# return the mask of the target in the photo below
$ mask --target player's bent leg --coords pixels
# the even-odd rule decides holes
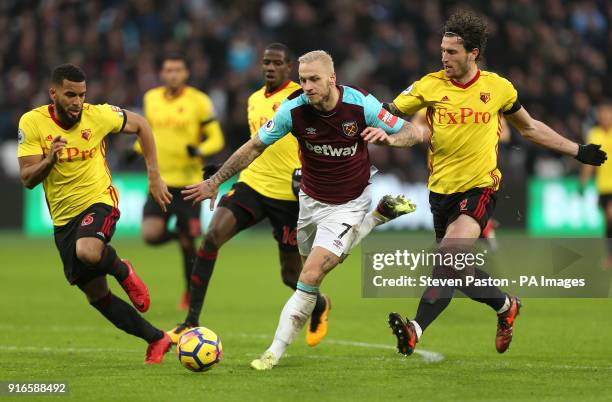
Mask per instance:
[[[146,320],[131,306],[119,298],[113,295],[110,291],[105,276],[94,278],[94,279],[83,284],[77,283],[79,287],[85,294],[91,305],[95,308],[109,321],[118,328],[131,335],[137,336],[149,343],[145,363],[161,363],[164,353],[169,349],[170,343],[169,339],[164,332],[154,327]]]
[[[416,211],[416,204],[402,195],[394,197],[391,195],[386,195],[381,198],[374,210],[366,214],[361,224],[352,227],[352,232],[351,249],[358,245],[376,226],[386,223],[398,217]]]
[[[329,296],[324,294],[318,293],[317,298],[306,333],[306,342],[308,346],[316,346],[323,340],[327,333],[328,329],[328,314],[331,309],[331,302]],[[301,255],[296,251],[290,251],[279,248],[279,254],[281,266],[281,273],[283,281],[285,285],[295,290],[297,285],[298,280],[303,264]],[[304,256],[304,263],[306,259]]]
[[[257,370],[269,370],[275,366],[306,322],[310,316],[315,305],[319,286],[326,274],[334,268],[340,262],[340,257],[323,247],[314,247],[306,260],[298,282],[296,291],[286,303],[281,313],[278,326],[272,344],[261,357],[251,362],[251,367]]]
[[[111,275],[115,277],[125,291],[133,305],[141,312],[145,312],[149,309],[150,303],[149,291],[146,285],[136,273],[131,263],[127,260],[121,260],[112,246],[95,237],[82,237],[76,240],[76,255],[79,260],[85,264],[93,267],[103,273]]]

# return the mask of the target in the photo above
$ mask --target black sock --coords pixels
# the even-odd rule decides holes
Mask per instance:
[[[118,257],[116,252],[114,248],[110,245],[106,244],[102,252],[101,258],[96,267],[105,273],[113,276],[120,282],[126,279],[129,273],[129,270],[126,264]]]
[[[111,322],[118,328],[129,334],[136,336],[143,339],[149,343],[159,340],[163,337],[163,332],[153,326],[147,321],[130,305],[121,299],[109,292],[104,298],[90,304],[99,311]]]
[[[212,275],[217,256],[217,251],[207,251],[201,248],[197,254],[190,279],[189,296],[189,311],[185,322],[194,325],[198,324],[201,311],[209,282]]]
[[[183,262],[184,274],[186,286],[187,291],[189,291],[191,279],[191,275],[193,270],[196,254],[193,248],[188,248],[188,249],[181,247]]]
[[[457,287],[457,289],[461,291],[473,300],[486,304],[496,311],[502,308],[506,300],[506,294],[501,291],[497,286],[474,286],[473,284],[470,286]],[[489,274],[475,267],[474,272],[474,277],[478,280],[486,280],[491,278]]]
[[[419,303],[415,320],[419,325],[423,331],[436,319],[449,304],[452,299],[454,291],[454,287],[444,286],[431,286],[426,289],[421,298]],[[438,279],[451,277],[449,269],[452,268],[440,267],[434,267],[432,274],[432,278]]]

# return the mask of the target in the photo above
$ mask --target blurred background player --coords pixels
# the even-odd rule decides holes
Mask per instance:
[[[219,152],[224,147],[224,137],[211,100],[204,92],[187,85],[189,71],[185,58],[179,54],[172,54],[165,57],[162,62],[160,76],[163,85],[147,91],[144,96],[144,115],[152,128],[155,139],[161,176],[168,185],[173,198],[166,211],[163,211],[149,195],[143,210],[142,237],[147,244],[160,245],[177,238],[182,254],[185,290],[179,305],[179,309],[186,309],[188,304],[190,276],[196,254],[194,240],[201,234],[200,213],[200,204],[193,205],[184,201],[180,195],[181,188],[201,179],[203,158]],[[168,222],[171,216],[176,216],[176,231],[169,231]],[[135,143],[134,151],[140,152],[140,143]]]
[[[278,243],[282,279],[284,284],[295,291],[302,264],[297,248],[296,231],[299,208],[296,196],[298,189],[301,164],[298,154],[298,143],[294,136],[288,135],[270,147],[255,161],[240,173],[240,179],[221,200],[215,211],[194,265],[189,300],[189,312],[184,322],[168,332],[174,341],[189,328],[199,325],[199,318],[219,249],[237,233],[261,221],[267,217],[272,225],[274,237]],[[262,60],[262,69],[265,85],[248,98],[248,121],[251,137],[255,136],[260,127],[271,119],[283,100],[301,87],[290,79],[291,67],[290,51],[284,44],[272,43],[265,48]],[[317,293],[317,300],[307,334],[307,343],[311,346],[318,344],[327,333],[327,315],[330,308],[329,297]]]
[[[151,196],[161,210],[165,210],[172,197],[159,173],[153,136],[145,119],[138,115],[108,104],[98,105],[84,103],[86,91],[85,74],[78,66],[64,63],[53,70],[49,94],[53,103],[39,107],[23,115],[19,123],[18,158],[22,183],[30,190],[42,182],[50,213],[53,220],[55,241],[64,266],[64,274],[71,285],[77,285],[86,296],[89,303],[118,328],[149,343],[144,363],[160,363],[171,344],[169,336],[151,325],[131,306],[110,292],[105,275],[112,275],[120,284],[138,311],[145,312],[150,307],[149,289],[137,275],[129,261],[120,259],[110,242],[120,215],[118,208],[118,194],[112,183],[105,157],[105,137],[110,133],[128,132],[137,134],[146,160]]]
[[[351,227],[363,221],[371,205],[369,183],[373,170],[369,160],[368,143],[405,148],[424,141],[422,131],[385,110],[375,97],[362,90],[337,84],[332,57],[321,49],[304,54],[299,59],[299,77],[302,88],[292,93],[268,122],[259,129],[256,135],[232,155],[212,178],[187,187],[183,192],[186,199],[196,202],[210,198],[212,204],[216,197],[219,185],[263,155],[268,147],[292,133],[298,140],[303,165],[299,196],[299,211],[297,241],[303,264],[296,289],[283,308],[272,344],[260,357],[251,362],[251,367],[257,370],[270,370],[276,365],[312,313],[319,295],[319,288],[325,276],[342,261],[352,244]],[[409,200],[397,198],[390,202],[380,202],[378,209],[389,214],[388,220],[413,211],[417,208]]]
[[[597,167],[588,165],[584,165],[582,169],[580,178],[581,190],[583,190],[594,172],[596,176],[595,182],[599,198],[599,204],[604,212],[606,227],[607,248],[608,256],[604,264],[606,269],[612,269],[612,168],[612,164],[607,163]],[[612,102],[608,100],[599,105],[596,110],[598,124],[589,131],[587,135],[587,142],[601,145],[603,151],[607,153],[612,152]]]
[[[412,84],[387,106],[391,112],[404,116],[413,114],[423,107],[427,107],[426,120],[431,133],[429,161],[430,175],[428,183],[430,207],[433,215],[436,240],[440,242],[440,253],[465,252],[481,234],[494,211],[501,173],[497,166],[497,147],[502,128],[501,114],[527,139],[536,144],[575,158],[585,164],[601,165],[607,156],[595,144],[580,145],[565,138],[543,123],[532,118],[519,102],[517,91],[509,81],[494,73],[479,70],[477,63],[484,52],[487,37],[485,21],[475,13],[459,10],[450,17],[445,25],[441,46],[443,70],[429,74]],[[452,287],[432,287],[427,288],[420,301],[415,319],[409,322],[396,313],[389,314],[389,323],[397,339],[399,352],[410,356],[422,333],[450,303],[454,291]],[[519,313],[520,301],[517,297],[507,295],[495,286],[466,286],[457,288],[474,300],[487,304],[497,313],[496,349],[500,353],[506,352],[512,340],[513,322]],[[432,277],[474,276],[483,282],[491,278],[486,272],[474,267],[467,273],[450,266],[435,266]]]

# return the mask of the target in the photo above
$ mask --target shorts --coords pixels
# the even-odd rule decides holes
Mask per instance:
[[[445,235],[447,227],[462,214],[473,217],[479,224],[482,232],[488,221],[493,215],[496,203],[496,192],[491,188],[474,188],[465,192],[448,194],[442,194],[430,192],[429,196],[430,208],[433,215],[436,239],[441,240]]]
[[[340,257],[344,254],[348,254],[352,243],[349,232],[353,226],[361,224],[366,214],[371,208],[371,195],[369,185],[358,198],[342,204],[329,204],[318,201],[301,191],[299,195],[300,213],[299,213],[297,238],[299,251],[302,256],[307,256],[314,247],[322,247]]]
[[[167,188],[173,197],[171,202],[167,207],[167,212],[164,212],[150,194],[149,194],[143,210],[143,218],[151,216],[156,216],[162,218],[167,223],[172,215],[176,216],[176,226],[180,232],[185,233],[194,238],[200,236],[201,232],[200,214],[201,208],[201,204],[192,205],[191,201],[185,201],[181,192],[182,188]]]
[[[65,225],[54,227],[54,237],[56,246],[60,254],[64,269],[64,275],[70,284],[81,286],[100,276],[104,276],[106,274],[82,262],[76,256],[76,241],[81,238],[94,237],[99,239],[106,243],[110,241],[115,230],[115,226],[120,216],[119,210],[103,203],[97,203],[92,205]]]
[[[605,211],[609,202],[612,201],[612,194],[610,193],[603,193],[599,195],[598,199],[598,203],[601,208]]]
[[[241,231],[259,222],[268,217],[273,228],[273,235],[278,243],[280,249],[284,251],[297,251],[297,221],[299,210],[298,201],[278,200],[264,196],[243,182],[237,182],[232,187],[230,191],[222,197],[218,206],[227,208],[232,212],[237,221],[237,229]]]

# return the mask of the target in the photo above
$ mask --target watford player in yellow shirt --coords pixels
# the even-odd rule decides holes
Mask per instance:
[[[146,160],[151,195],[164,211],[172,197],[159,173],[153,137],[149,126],[143,117],[111,105],[95,105],[84,103],[86,91],[85,73],[78,67],[67,63],[54,69],[51,79],[52,85],[49,92],[53,104],[37,107],[20,118],[18,136],[18,156],[21,180],[27,188],[33,188],[42,182],[49,210],[53,221],[55,242],[63,263],[65,276],[71,285],[77,285],[85,294],[90,304],[118,328],[148,342],[145,363],[160,363],[170,346],[170,338],[143,318],[133,307],[110,292],[105,275],[113,275],[123,288],[134,306],[141,312],[147,311],[150,303],[149,292],[143,281],[138,277],[129,261],[120,259],[110,243],[119,216],[117,191],[113,186],[105,158],[105,137],[109,134],[124,132],[137,134]]]
[[[174,342],[188,329],[199,325],[199,317],[220,247],[241,231],[261,221],[267,217],[272,225],[274,238],[278,242],[282,281],[294,291],[303,265],[298,251],[296,238],[299,207],[296,195],[299,188],[301,162],[298,153],[298,144],[295,136],[287,135],[270,147],[255,161],[240,173],[240,179],[220,201],[213,215],[210,225],[198,252],[191,280],[188,314],[184,322],[168,332]],[[283,100],[301,86],[290,80],[291,66],[290,51],[284,44],[272,43],[265,48],[262,61],[262,69],[265,85],[248,98],[248,120],[251,136],[256,135],[260,127],[271,119]],[[327,333],[327,315],[330,308],[329,298],[325,295],[318,294],[316,303],[307,332],[307,343],[311,346],[318,344]]]
[[[597,190],[599,194],[599,205],[604,211],[606,222],[606,233],[608,253],[608,257],[605,263],[605,269],[612,269],[612,164],[604,164],[597,168],[590,165],[584,165],[581,174],[581,187],[583,188],[594,172],[596,177],[595,181]],[[607,153],[612,151],[612,102],[607,101],[600,104],[597,108],[597,118],[598,124],[588,132],[587,137],[588,142],[601,145],[601,149]]]
[[[146,92],[144,96],[144,109],[145,117],[152,128],[158,155],[160,174],[168,186],[173,198],[167,210],[163,211],[150,195],[147,200],[143,211],[142,234],[144,241],[151,245],[159,245],[176,238],[179,243],[182,255],[185,291],[178,308],[186,309],[188,304],[188,292],[192,268],[196,254],[194,241],[200,234],[200,204],[193,205],[189,202],[184,201],[180,194],[181,188],[201,179],[203,163],[203,158],[218,152],[224,147],[223,133],[215,114],[212,102],[206,94],[186,84],[189,77],[189,73],[186,61],[182,55],[174,54],[166,57],[162,63],[160,74],[163,85]],[[176,217],[176,232],[170,232],[167,227],[168,221],[172,215]],[[135,143],[135,151],[140,151],[139,143]]]
[[[532,118],[519,102],[517,91],[509,81],[494,73],[480,70],[477,63],[484,51],[486,40],[486,25],[481,17],[473,13],[459,10],[446,23],[441,45],[442,70],[425,76],[408,87],[388,107],[390,112],[404,116],[413,114],[423,107],[427,108],[427,123],[431,133],[429,153],[430,176],[428,184],[436,238],[440,243],[440,253],[468,252],[492,215],[496,202],[496,195],[502,175],[497,166],[497,146],[502,127],[502,115],[528,140],[552,150],[574,157],[584,164],[602,165],[607,155],[595,145],[579,145],[563,137],[543,123]],[[410,355],[422,333],[449,304],[454,291],[454,287],[429,287],[423,294],[414,320],[406,320],[397,313],[389,314],[389,323],[397,339],[399,352]],[[488,304],[497,314],[496,350],[501,354],[507,350],[512,339],[513,322],[518,315],[521,304],[517,297],[507,295],[495,286],[465,286],[458,289],[474,300]],[[452,266],[434,266],[433,278],[472,276],[486,282],[491,277],[481,269],[457,270]]]

